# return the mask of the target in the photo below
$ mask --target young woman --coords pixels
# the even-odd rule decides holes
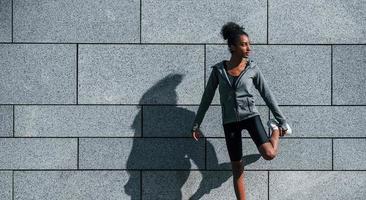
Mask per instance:
[[[232,166],[234,187],[237,199],[245,199],[244,168],[242,161],[242,147],[241,130],[247,129],[251,137],[263,158],[267,160],[271,160],[276,156],[279,143],[279,138],[287,134],[291,134],[292,131],[280,109],[266,82],[262,73],[256,63],[249,55],[251,48],[249,37],[242,27],[233,22],[229,22],[222,27],[221,32],[223,37],[227,42],[231,56],[230,60],[224,60],[212,66],[212,70],[203,94],[192,128],[192,136],[197,142],[200,135],[200,126],[205,114],[213,99],[217,86],[219,86],[220,101],[222,112],[222,119],[225,136],[225,140]],[[260,115],[254,103],[254,94],[253,88],[256,88],[276,119],[270,119],[267,123],[271,131],[268,136],[266,132],[261,120]]]

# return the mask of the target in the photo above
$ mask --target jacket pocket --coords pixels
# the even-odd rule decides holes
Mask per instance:
[[[252,112],[258,112],[258,110],[256,108],[254,98],[248,97],[247,96],[248,106],[249,110]]]
[[[256,111],[255,106],[254,99],[249,97],[245,97],[245,98],[239,100],[239,105],[240,109],[246,112],[254,112]]]
[[[246,97],[238,100],[238,105],[241,110],[246,111],[250,111],[249,106],[248,98]]]

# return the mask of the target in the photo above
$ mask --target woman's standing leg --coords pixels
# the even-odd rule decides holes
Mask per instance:
[[[238,200],[245,200],[245,190],[244,171],[244,166],[242,160],[238,161],[233,161],[231,162],[232,166],[233,177],[233,181],[235,193]]]
[[[229,124],[225,124],[224,126],[225,138],[228,152],[230,157],[232,168],[233,178],[233,182],[235,193],[236,196],[238,200],[245,200],[245,194],[244,171],[244,167],[242,159],[242,144],[241,131],[240,126],[236,123],[231,123]]]

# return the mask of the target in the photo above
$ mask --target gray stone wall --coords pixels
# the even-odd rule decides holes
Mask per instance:
[[[219,32],[223,24],[231,20],[244,26],[252,42],[253,54],[281,108],[293,129],[293,135],[281,138],[278,157],[269,161],[261,157],[247,131],[243,131],[243,150],[247,199],[254,200],[333,199],[366,199],[366,85],[364,81],[366,77],[366,0],[339,1],[323,0],[296,1],[276,0],[239,1],[149,0],[123,0],[95,1],[0,0],[0,200],[54,199],[78,199],[235,199],[230,162],[225,143],[218,90],[202,124],[203,138],[196,142],[192,139],[189,131],[206,84],[211,65],[231,57]],[[273,116],[257,92],[256,101],[263,123]]]

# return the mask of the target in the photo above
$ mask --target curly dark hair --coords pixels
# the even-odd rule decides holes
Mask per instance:
[[[228,40],[227,43],[228,46],[231,53],[233,52],[230,49],[230,45],[236,45],[236,43],[241,34],[245,34],[248,38],[249,36],[244,30],[245,28],[241,26],[240,26],[234,22],[227,22],[222,28],[220,33],[224,39],[224,40]]]

